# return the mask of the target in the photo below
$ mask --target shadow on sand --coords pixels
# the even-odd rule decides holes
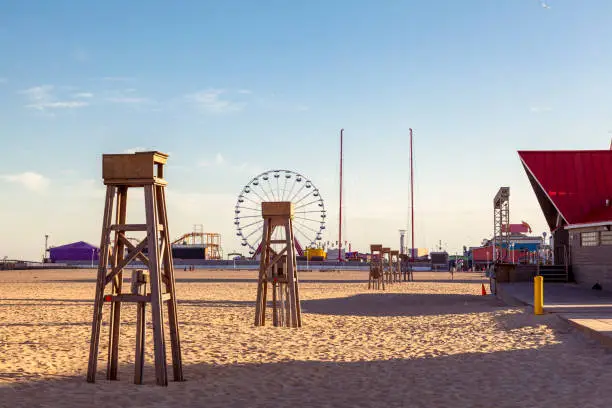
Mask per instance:
[[[232,365],[213,365],[202,363],[184,364],[185,382],[171,382],[167,388],[154,385],[154,372],[151,366],[145,367],[145,385],[132,385],[133,367],[127,365],[120,368],[120,381],[110,383],[101,371],[95,384],[86,383],[84,375],[42,382],[37,382],[22,373],[0,373],[0,401],[8,407],[57,406],[88,406],[155,407],[178,406],[183,408],[202,407],[468,407],[571,407],[575,406],[608,407],[612,396],[612,372],[608,369],[611,358],[603,354],[601,364],[582,367],[577,365],[580,355],[557,358],[565,346],[559,344],[534,349],[489,353],[472,353],[424,358],[352,362],[292,361],[277,363]],[[1,380],[16,379],[23,380],[22,384],[7,386]],[[574,373],[575,380],[561,380],[560,373]],[[592,356],[600,350],[584,351]],[[172,376],[170,366],[167,373]]]
[[[179,278],[175,278],[177,283],[250,283],[257,284],[257,277],[249,278],[201,278]],[[363,279],[304,279],[302,274],[299,279],[300,283],[325,283],[348,284],[356,283],[363,284],[368,282],[367,276]],[[97,279],[93,278],[91,279],[83,279],[41,280],[36,282],[43,283],[90,283],[95,284]],[[125,281],[129,282],[131,280],[126,276]]]
[[[331,298],[302,301],[302,310],[307,313],[330,315],[371,316],[404,316],[458,314],[478,312],[489,312],[496,307],[506,307],[500,300],[490,296],[483,296],[452,294],[416,294],[394,293],[369,293],[340,298]]]

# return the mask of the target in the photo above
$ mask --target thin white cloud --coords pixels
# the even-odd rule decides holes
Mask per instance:
[[[54,86],[50,85],[43,85],[39,86],[33,87],[18,92],[26,96],[29,102],[24,106],[27,108],[43,111],[50,109],[70,109],[84,107],[89,105],[89,103],[84,101],[70,100],[59,100],[53,95]]]
[[[39,109],[43,109],[48,108],[53,109],[60,108],[76,108],[88,106],[89,104],[88,102],[80,101],[58,101],[54,102],[46,102],[42,104],[38,104],[26,105],[28,107]]]
[[[220,165],[221,163],[222,165],[225,161],[224,157],[220,154],[222,153],[217,153],[215,157],[215,162]]]
[[[93,98],[94,94],[92,93],[87,92],[84,92],[80,93],[76,93],[72,95],[75,98],[85,98],[83,99]]]
[[[19,184],[29,190],[37,192],[41,192],[45,190],[48,186],[50,182],[47,178],[40,174],[35,172],[24,172],[24,173],[4,175],[0,175],[0,179],[10,182]]]
[[[547,106],[532,106],[529,110],[533,113],[541,113],[548,112],[552,111],[552,108]]]
[[[240,111],[244,108],[244,103],[238,103],[226,98],[227,92],[221,89],[210,89],[197,92],[186,96],[187,99],[195,105],[197,109],[207,113],[218,114]]]
[[[0,77],[0,84],[3,84],[8,82],[8,79],[4,77]]]
[[[252,91],[247,89],[242,89],[237,91],[239,92],[237,93],[242,94],[252,94]]]

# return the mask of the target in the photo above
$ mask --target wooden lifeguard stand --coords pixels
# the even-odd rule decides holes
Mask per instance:
[[[385,290],[385,285],[383,263],[383,249],[382,245],[376,244],[371,244],[370,249],[371,256],[370,263],[370,267],[368,283],[368,289],[380,289]]]
[[[401,254],[400,257],[400,266],[403,277],[403,281],[413,281],[412,267],[410,263],[410,259],[408,255],[406,254]]]
[[[390,253],[390,265],[392,277],[392,281],[395,282],[401,282],[401,273],[399,255],[399,250],[391,250]]]
[[[294,233],[293,228],[294,207],[292,202],[262,202],[262,216],[264,220],[261,248],[261,256],[256,303],[255,326],[265,326],[268,283],[272,285],[272,317],[274,326],[302,327],[301,314]],[[273,233],[277,227],[284,228],[284,239],[272,239]]]
[[[183,381],[182,362],[175,290],[175,282],[165,198],[165,187],[167,183],[163,178],[163,167],[167,161],[167,155],[156,151],[131,154],[103,154],[103,179],[107,188],[102,230],[89,359],[87,381],[95,382],[104,303],[110,303],[109,346],[106,378],[110,380],[118,380],[118,361],[121,309],[123,302],[134,302],[138,305],[137,314],[134,383],[143,384],[145,334],[145,308],[147,303],[151,303],[156,381],[161,386],[168,386],[163,314],[163,302],[167,305],[172,355],[173,377],[175,381]],[[128,188],[144,188],[146,224],[126,224]],[[123,272],[127,265],[137,258],[148,268],[148,272],[138,271],[132,274],[131,290],[125,291],[123,287]],[[146,231],[146,237],[137,245],[130,243],[125,234],[132,231]],[[115,195],[117,199],[113,223],[113,211]],[[145,289],[148,282],[150,287],[150,293]]]
[[[391,284],[392,283],[391,278],[391,266],[390,251],[391,251],[389,247],[383,247],[382,250],[382,259],[383,265],[384,279],[387,284]]]

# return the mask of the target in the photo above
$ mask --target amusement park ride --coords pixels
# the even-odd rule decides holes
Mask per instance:
[[[189,233],[184,234],[171,243],[173,248],[179,248],[180,246],[193,247],[197,246],[203,248],[205,252],[205,259],[215,260],[219,260],[223,258],[221,246],[221,235],[218,233],[203,232],[203,226],[201,225],[194,225],[194,231]]]
[[[263,202],[292,202],[294,212],[292,224],[295,233],[294,242],[297,255],[303,256],[306,248],[315,247],[325,229],[326,213],[324,202],[319,190],[310,179],[299,173],[289,170],[278,169],[266,171],[256,176],[247,183],[239,194],[235,208],[234,223],[237,230],[236,234],[241,240],[241,245],[248,248],[251,257],[255,258],[262,253],[262,234],[264,227],[264,220],[261,216]],[[273,239],[280,239],[280,229],[274,231]]]

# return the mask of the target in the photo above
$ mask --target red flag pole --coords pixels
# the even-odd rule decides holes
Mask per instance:
[[[410,254],[411,263],[414,263],[414,191],[413,168],[413,137],[412,128],[410,128],[410,167],[411,189],[411,256]]]
[[[342,195],[343,187],[343,130],[345,129],[341,129],[340,134],[340,174],[339,209],[339,228],[338,251],[338,261],[341,262],[342,260],[341,256],[342,240],[342,207],[343,193]]]

